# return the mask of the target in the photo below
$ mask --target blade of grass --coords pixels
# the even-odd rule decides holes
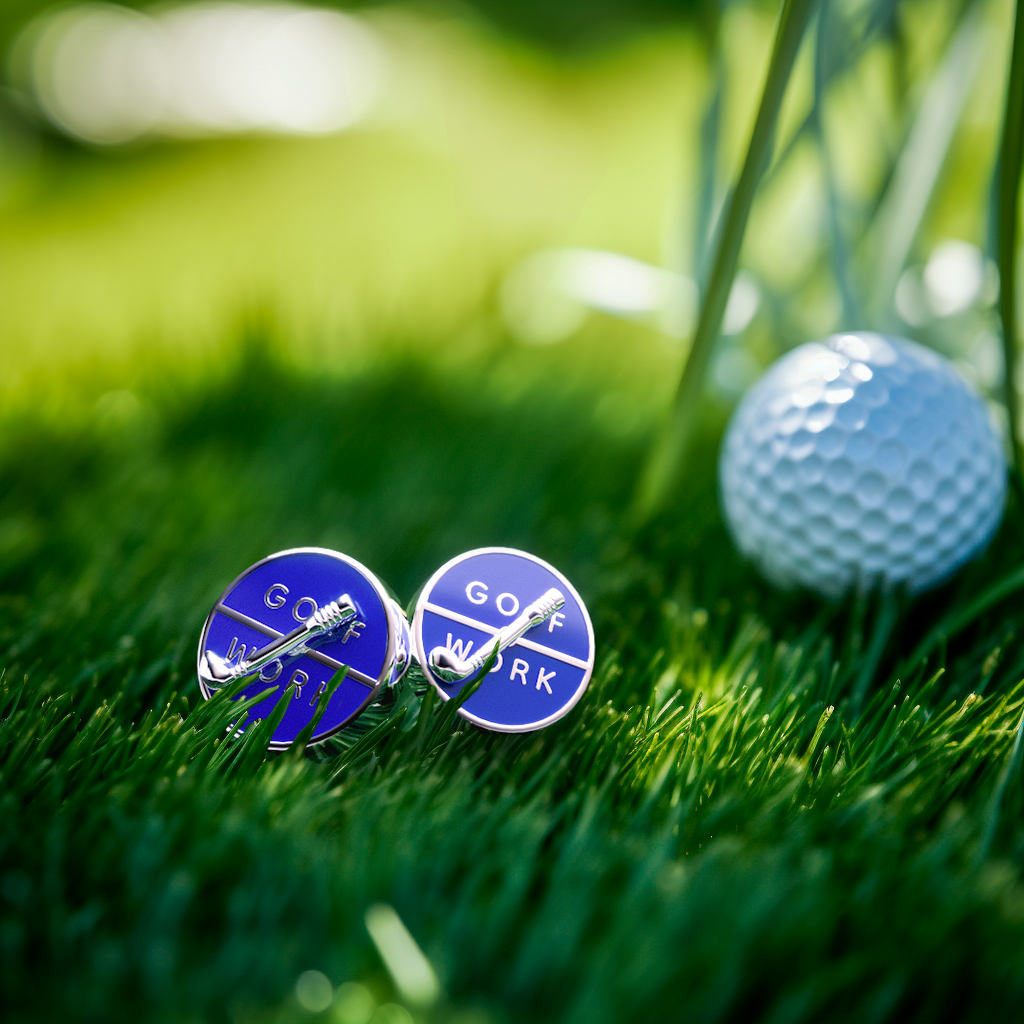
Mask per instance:
[[[861,661],[852,692],[852,714],[855,718],[859,713],[869,686],[874,677],[883,654],[898,620],[901,602],[898,593],[887,592],[882,597],[870,643]]]
[[[976,620],[990,608],[1020,590],[1024,585],[1024,567],[1019,567],[990,587],[964,608],[955,608],[929,632],[906,661],[907,668],[913,668],[939,645],[943,643]]]
[[[1024,713],[1022,713],[1016,732],[1013,746],[996,783],[986,815],[984,827],[977,854],[978,863],[987,859],[998,828],[1004,796],[1012,776],[1019,773],[1024,749]]]
[[[393,716],[384,720],[354,743],[340,755],[336,766],[329,777],[332,783],[365,754],[374,749],[379,742],[393,732],[397,731],[403,723],[408,711],[407,707],[401,707]]]
[[[696,414],[713,347],[718,335],[735,274],[744,233],[758,183],[769,155],[779,111],[814,0],[783,0],[763,93],[741,173],[724,211],[696,330],[664,430],[656,441],[642,470],[634,496],[631,517],[636,525],[642,525],[659,508],[674,480],[678,465],[687,454],[696,420]]]
[[[285,756],[298,760],[302,758],[310,739],[323,716],[330,700],[336,690],[347,675],[349,667],[345,664],[330,677],[324,690],[320,695],[314,714],[310,720],[297,735],[288,749]]]
[[[967,5],[942,62],[933,77],[899,156],[887,189],[874,218],[876,234],[872,240],[874,277],[869,293],[871,323],[882,327],[892,318],[892,305],[898,280],[910,254],[955,135],[973,81],[982,59],[984,38],[980,5]]]
[[[274,733],[281,721],[295,692],[295,685],[291,684],[286,688],[279,698],[271,714],[265,719],[256,721],[249,725],[238,744],[236,754],[228,769],[228,773],[236,779],[246,777],[254,773],[267,759],[269,745]]]
[[[1004,358],[1004,399],[1008,416],[1013,464],[1018,483],[1021,479],[1020,414],[1016,386],[1017,353],[1016,294],[1016,252],[1018,243],[1020,186],[1024,153],[1024,0],[1017,0],[1010,66],[998,163],[995,224],[1000,287],[998,308],[1001,321]]]
[[[833,64],[841,64],[845,54],[840,53],[833,63],[828,59],[833,56],[829,45],[830,33],[844,28],[840,19],[831,18],[832,5],[826,0],[819,10],[816,38],[814,68],[814,100],[812,110],[813,129],[820,158],[826,196],[829,230],[832,243],[830,247],[834,277],[839,288],[842,304],[842,323],[844,327],[854,328],[862,322],[862,314],[851,273],[849,247],[841,226],[840,213],[840,202],[834,164],[822,114],[827,87],[839,69]]]
[[[722,103],[726,75],[723,59],[719,53],[715,66],[715,78],[712,94],[702,117],[700,135],[700,155],[698,197],[698,207],[696,211],[696,228],[694,234],[694,259],[695,276],[702,296],[705,291],[709,252],[714,233],[714,225],[717,212],[715,180],[719,149],[719,140]]]
[[[497,659],[498,651],[497,643],[477,673],[462,686],[458,694],[448,699],[438,710],[432,727],[427,738],[427,750],[436,744],[440,737],[453,729],[457,712],[476,692],[491,671]]]
[[[871,10],[862,30],[852,39],[845,27],[847,19],[834,9],[824,20],[827,25],[839,25],[841,30],[846,32],[845,45],[839,45],[833,36],[827,56],[816,52],[815,60],[816,70],[824,71],[824,78],[820,85],[816,82],[814,99],[811,106],[800,125],[790,135],[765,172],[762,182],[765,186],[786,168],[788,160],[808,136],[816,136],[822,101],[831,83],[854,68],[880,37],[885,38],[887,28],[893,20],[898,0],[881,0]],[[821,46],[823,40],[819,32],[815,47]],[[831,5],[825,2],[822,6],[822,12]]]

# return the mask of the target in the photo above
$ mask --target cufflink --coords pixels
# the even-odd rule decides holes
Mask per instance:
[[[204,699],[246,675],[254,677],[236,699],[244,700],[277,683],[278,690],[250,710],[247,726],[269,716],[288,686],[295,689],[268,746],[272,750],[286,749],[313,717],[319,700],[335,673],[344,667],[347,673],[331,697],[309,745],[320,744],[346,727],[379,698],[385,687],[396,687],[408,669],[412,651],[407,617],[379,579],[358,561],[338,552],[319,548],[298,548],[275,553],[249,567],[228,586],[209,614],[200,636],[197,670]]]
[[[592,623],[582,599],[564,576],[548,563],[526,552],[505,548],[483,548],[464,553],[446,563],[428,580],[417,600],[412,624],[413,644],[422,670],[444,701],[450,699],[475,680],[491,660],[485,679],[457,711],[463,718],[488,730],[506,733],[529,732],[549,725],[566,715],[583,695],[592,675],[595,649]]]

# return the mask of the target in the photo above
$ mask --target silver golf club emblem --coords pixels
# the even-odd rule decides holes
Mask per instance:
[[[315,746],[336,735],[371,707],[378,718],[395,705],[411,657],[407,617],[372,571],[345,554],[325,548],[299,548],[278,552],[250,566],[228,586],[213,606],[198,641],[197,666],[200,689],[206,700],[233,684],[233,698],[240,701],[263,695],[249,710],[243,732],[274,714],[278,721],[267,746],[274,750],[287,749],[316,716],[316,724],[307,744]]]
[[[583,696],[593,672],[595,647],[593,628],[583,601],[568,579],[550,564],[529,553],[509,548],[494,547],[471,550],[448,561],[431,576],[417,598],[413,622],[413,640],[422,670],[442,701],[459,699],[458,715],[475,725],[498,732],[519,733],[543,728],[564,717]]]
[[[444,646],[433,647],[429,656],[430,668],[437,677],[446,683],[454,683],[465,679],[481,669],[492,655],[497,655],[520,639],[526,632],[544,622],[565,605],[565,596],[556,588],[551,588],[530,604],[489,643],[484,646],[474,655],[466,659],[460,658],[457,653]]]
[[[317,641],[343,638],[336,635],[344,625],[349,628],[342,641],[356,634],[356,629],[363,624],[357,620],[358,612],[350,596],[343,593],[338,599],[320,607],[299,626],[246,657],[241,657],[236,665],[212,651],[206,650],[200,658],[199,673],[202,680],[213,689],[244,676],[258,673],[269,664],[287,657],[296,657],[314,649]]]

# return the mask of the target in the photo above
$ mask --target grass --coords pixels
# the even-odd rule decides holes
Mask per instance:
[[[717,228],[714,249],[701,301],[700,313],[662,438],[653,446],[633,502],[634,517],[641,522],[657,509],[671,488],[671,478],[687,460],[690,437],[694,430],[693,421],[706,388],[713,347],[721,334],[724,315],[734,280],[747,223],[759,182],[775,137],[777,119],[813,5],[812,0],[783,0],[763,92],[742,169],[720,215],[722,223]]]
[[[1014,504],[991,552],[937,594],[911,604],[860,599],[837,607],[770,591],[734,554],[717,516],[713,457],[720,414],[709,408],[687,486],[640,535],[628,535],[622,517],[647,439],[601,433],[590,414],[595,396],[537,384],[510,405],[478,388],[479,366],[453,381],[411,362],[335,381],[289,369],[258,339],[212,384],[182,383],[168,367],[139,382],[136,403],[102,401],[93,422],[61,426],[39,417],[7,418],[0,443],[3,634],[0,746],[0,994],[7,1021],[365,1021],[371,993],[379,1022],[623,1021],[1012,1020],[1024,994],[1024,787],[1020,784],[1024,598],[992,585],[1022,562],[1020,509]],[[338,546],[379,570],[405,600],[445,557],[482,542],[521,545],[562,566],[590,604],[598,640],[597,672],[585,699],[565,720],[536,735],[502,738],[468,727],[426,697],[329,759],[263,755],[258,744],[224,740],[225,707],[198,699],[193,650],[202,620],[225,580],[267,552],[299,543]],[[442,979],[441,999],[406,1010],[366,931],[363,913],[377,901],[393,905]],[[295,1002],[296,977],[312,968],[342,987],[333,1007],[316,1016]]]
[[[661,264],[663,246],[681,230],[673,200],[686,185],[693,153],[683,142],[699,112],[704,86],[704,59],[691,39],[679,33],[633,39],[612,50],[567,64],[489,37],[455,19],[430,19],[393,11],[376,19],[395,61],[393,89],[376,118],[349,132],[321,138],[214,140],[187,146],[164,144],[96,152],[16,131],[0,114],[0,274],[6,284],[1,326],[18,344],[4,351],[0,397],[23,391],[34,370],[85,353],[110,365],[159,348],[176,360],[215,358],[235,330],[240,309],[254,316],[272,314],[288,336],[293,357],[308,365],[376,362],[381,338],[410,342],[443,358],[461,346],[473,352],[482,319],[497,317],[496,296],[503,276],[520,258],[546,245],[597,245]],[[639,383],[673,373],[677,357],[655,338],[624,359],[622,333],[600,347],[624,378]],[[729,138],[757,98],[757,82],[735,89],[742,106],[728,119]],[[746,61],[760,60],[770,41],[770,19],[763,38],[751,31],[741,51]]]
[[[684,474],[641,528],[626,515],[684,353],[648,331],[596,318],[560,348],[528,349],[504,338],[494,293],[507,266],[541,244],[600,244],[675,266],[681,239],[698,234],[693,265],[707,264],[714,198],[738,167],[772,26],[766,12],[740,5],[722,16],[720,65],[740,69],[714,84],[696,38],[669,35],[559,62],[456,28],[387,15],[394,43],[421,62],[419,107],[356,134],[292,144],[253,140],[99,154],[70,149],[3,121],[0,133],[23,144],[0,168],[6,344],[0,440],[0,992],[5,1021],[441,1024],[1017,1020],[1024,992],[1024,545],[1019,491],[989,552],[932,596],[854,596],[839,606],[771,590],[734,553],[717,510],[714,461],[726,411],[706,396],[693,412]],[[266,756],[270,719],[235,741],[226,730],[238,706],[199,699],[193,648],[212,601],[242,568],[272,551],[304,544],[339,548],[375,568],[406,602],[439,563],[485,543],[526,547],[563,569],[590,605],[598,641],[597,668],[588,694],[566,719],[533,736],[496,737],[466,725],[415,676],[389,713],[368,714],[342,743]],[[845,62],[892,62],[897,91],[951,62],[960,11],[920,3],[862,33],[856,11],[832,9],[815,38],[835,37],[837,55],[803,49],[780,113],[776,158],[717,290],[723,302],[736,258],[761,281],[766,307],[741,342],[763,362],[831,316],[815,282],[832,275],[855,297],[863,237],[896,222],[870,220],[895,166],[913,163],[911,108],[851,129]],[[961,128],[950,127],[919,204],[893,237],[899,269],[932,235],[977,234],[1002,58],[984,61]],[[808,137],[820,146],[843,124],[823,165],[831,232],[853,220],[848,253],[829,270],[825,206],[806,197]],[[962,358],[991,313],[980,306],[970,317],[921,329],[921,338]],[[702,209],[681,212],[673,199],[699,179]],[[1004,139],[1004,201],[1017,152]],[[429,960],[400,951],[404,926]],[[699,133],[704,102],[704,152],[678,143]],[[989,27],[1007,21],[1007,5],[986,11]],[[864,149],[852,192],[849,153]]]

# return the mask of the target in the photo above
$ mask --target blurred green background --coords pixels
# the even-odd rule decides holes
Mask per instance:
[[[0,359],[0,997],[10,1021],[82,1020],[418,1022],[1015,1020],[1024,994],[1024,793],[1020,781],[1024,606],[1014,572],[1023,557],[1017,498],[990,552],[939,591],[910,605],[773,593],[735,554],[717,512],[717,441],[731,405],[769,362],[798,343],[845,327],[895,330],[942,350],[994,401],[1002,385],[991,186],[1003,109],[1014,7],[1008,0],[831,0],[816,8],[790,82],[706,388],[698,442],[661,514],[634,530],[624,512],[685,360],[718,213],[745,155],[778,13],[775,3],[502,3],[345,8],[374,42],[383,69],[373,102],[343,129],[319,134],[155,122],[133,137],[105,143],[74,125],[74,89],[62,108],[47,91],[63,54],[53,29],[125,11],[10,0],[0,8]],[[444,559],[484,543],[523,546],[561,567],[589,602],[599,643],[595,680],[574,714],[535,737],[490,737],[412,699],[402,719],[365,746],[295,761],[230,747],[194,680],[194,644],[211,603],[236,573],[271,551],[299,545],[335,546],[376,569],[405,602]],[[411,997],[363,915],[376,903],[395,907],[438,974],[439,995]],[[117,95],[120,63],[80,59],[73,83],[95,70]],[[191,6],[152,8],[145,25],[165,24]]]
[[[1,178],[5,405],[52,403],[87,366],[113,388],[160,361],[211,372],[237,338],[239,320],[263,318],[280,329],[289,362],[344,374],[408,351],[455,363],[502,351],[509,329],[500,314],[499,292],[508,270],[535,250],[562,245],[610,250],[698,278],[712,220],[743,156],[775,21],[771,5],[731,4],[689,22],[690,10],[633,10],[626,28],[623,11],[588,9],[570,43],[538,14],[519,25],[510,8],[428,14],[416,9],[372,8],[364,16],[383,42],[389,69],[382,95],[366,119],[340,134],[296,139],[255,134],[180,143],[159,139],[111,147],[76,147],[35,118],[22,81],[8,88]],[[775,148],[778,156],[755,207],[741,262],[763,298],[743,337],[732,340],[762,365],[793,344],[841,327],[893,325],[941,346],[991,386],[999,372],[985,307],[993,289],[982,289],[951,316],[934,316],[925,302],[910,324],[891,309],[896,280],[876,280],[881,250],[921,266],[944,240],[988,246],[987,199],[1004,89],[1010,4],[923,3],[832,5],[823,33],[824,69],[819,68],[810,31],[787,95]],[[685,350],[685,339],[597,314],[586,319],[555,353],[516,349],[509,388],[553,371],[598,390],[613,381],[638,420],[664,407]],[[941,98],[954,137],[922,154],[907,145],[924,99],[960,36],[955,96]],[[892,239],[894,215],[883,206],[901,157],[915,196],[930,193],[923,215]],[[715,374],[732,398],[757,368],[728,356]],[[501,31],[511,25],[562,42],[560,49]],[[832,240],[838,228],[849,251],[839,280]],[[4,7],[8,39],[31,8]],[[898,260],[885,270],[894,279],[906,268]]]

